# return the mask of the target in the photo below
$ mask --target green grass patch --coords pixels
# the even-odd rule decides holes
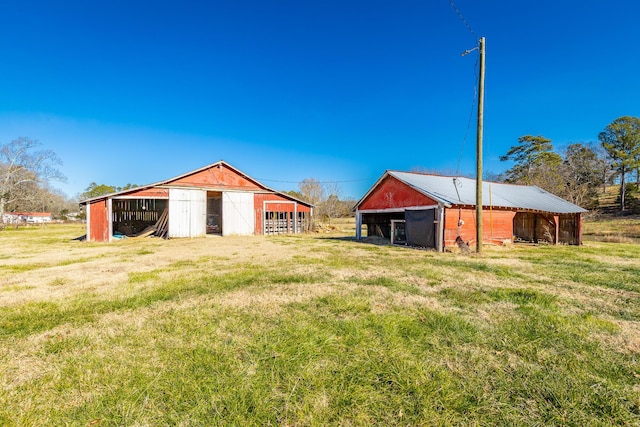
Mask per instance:
[[[85,263],[93,260],[97,258],[91,257],[82,257],[80,258],[73,258],[59,262],[55,265],[58,266],[63,266],[76,264],[81,263]]]
[[[49,285],[52,286],[61,286],[65,285],[69,283],[68,280],[62,277],[57,277],[49,282]]]
[[[141,283],[149,281],[155,281],[159,280],[160,276],[160,271],[156,270],[151,271],[143,272],[130,272],[128,276],[129,276],[129,283]]]
[[[530,289],[519,289],[501,288],[488,292],[489,297],[496,301],[507,301],[519,305],[525,305],[532,304],[547,308],[554,308],[557,297],[534,290]]]
[[[447,287],[439,291],[438,295],[450,301],[455,305],[459,307],[476,307],[482,304],[492,301],[492,299],[485,291],[479,290],[473,290],[462,287]]]
[[[508,266],[491,264],[483,260],[458,257],[453,259],[436,259],[432,260],[433,264],[438,266],[455,269],[456,272],[461,273],[481,273],[500,278],[517,279],[525,279],[528,277],[520,272]]]
[[[582,315],[581,318],[585,323],[586,327],[600,332],[604,332],[610,334],[616,334],[620,332],[620,327],[616,324],[610,321],[589,312]]]
[[[566,280],[590,286],[627,290],[640,292],[640,267],[615,265],[592,258],[574,254],[568,255],[564,253],[560,256],[543,256],[543,254],[537,254],[525,258],[537,267],[540,271],[544,271],[544,276],[550,279]]]
[[[0,265],[0,269],[15,273],[27,272],[29,271],[52,267],[51,265],[46,263],[30,263],[28,264],[12,264]]]
[[[410,284],[405,283],[401,280],[395,278],[384,276],[378,276],[371,278],[363,279],[359,279],[355,278],[351,279],[352,282],[357,283],[368,286],[381,286],[386,288],[394,292],[398,292],[417,295],[422,294],[422,291],[418,288]]]
[[[34,289],[34,285],[6,285],[1,288],[0,287],[0,292],[17,292],[25,290]]]

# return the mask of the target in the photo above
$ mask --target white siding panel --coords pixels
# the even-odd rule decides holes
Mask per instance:
[[[230,235],[254,235],[255,225],[254,197],[253,193],[239,192],[223,192],[222,195],[222,232],[223,236]]]
[[[169,189],[169,238],[186,237],[200,237],[206,235],[206,192],[198,189]]]

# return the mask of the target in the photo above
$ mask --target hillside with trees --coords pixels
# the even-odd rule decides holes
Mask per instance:
[[[607,126],[598,136],[599,143],[572,143],[562,152],[555,151],[552,140],[543,136],[524,135],[518,139],[518,143],[510,148],[499,160],[513,162],[513,166],[498,179],[511,183],[537,186],[585,208],[592,210],[600,208],[599,200],[601,195],[606,193],[609,185],[618,184],[619,191],[616,201],[619,214],[640,213],[640,206],[638,190],[640,179],[640,118],[624,116],[617,119]]]

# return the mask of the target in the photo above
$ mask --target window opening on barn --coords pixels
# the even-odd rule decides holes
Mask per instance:
[[[265,211],[265,234],[285,234],[290,232],[291,226],[290,228],[289,214],[288,212],[270,211]]]
[[[311,226],[311,214],[308,212],[297,212],[297,205],[289,202],[286,203],[277,202],[273,203],[266,203],[264,211],[262,215],[264,223],[263,222],[264,235],[299,233],[309,231]]]

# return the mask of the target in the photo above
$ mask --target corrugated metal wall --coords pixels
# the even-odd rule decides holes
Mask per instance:
[[[454,207],[445,209],[444,240],[445,246],[452,246],[456,245],[455,241],[458,236],[458,231],[461,238],[466,242],[475,242],[476,234],[476,214],[475,207],[459,208]],[[483,228],[483,240],[485,243],[494,242],[501,242],[513,238],[513,219],[516,213],[514,211],[484,208],[482,212]],[[458,228],[458,222],[460,218],[463,224]]]
[[[108,209],[107,200],[99,200],[88,204],[88,212],[87,233],[90,241],[105,242],[109,242],[109,232]]]
[[[170,189],[169,194],[169,238],[186,237],[200,237],[206,235],[206,191],[198,189]]]
[[[222,233],[223,236],[232,235],[250,235],[254,234],[255,221],[254,198],[253,193],[243,192],[222,192],[222,222],[223,226]]]

